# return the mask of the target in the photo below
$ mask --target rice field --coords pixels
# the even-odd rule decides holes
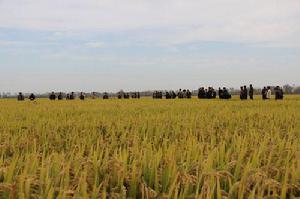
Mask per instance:
[[[262,101],[259,96],[255,101],[241,101],[236,98],[228,101],[216,100],[181,99],[169,100],[155,100],[148,98],[124,100],[112,99],[107,100],[97,99],[66,101],[50,101],[46,99],[39,99],[34,102],[28,101],[18,102],[14,99],[0,99],[0,198],[133,198],[187,199],[206,198],[295,198],[300,196],[300,96],[288,96],[282,101]]]

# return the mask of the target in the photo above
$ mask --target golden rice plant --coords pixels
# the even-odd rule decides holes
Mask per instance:
[[[107,100],[96,100],[88,99],[84,101],[51,101],[41,98],[35,102],[26,101],[20,102],[13,100],[0,100],[0,198],[143,198],[148,199],[161,198],[187,199],[214,198],[218,199],[229,198],[295,198],[300,196],[300,96],[288,96],[284,101],[263,101],[259,99],[252,101],[240,101],[235,98],[229,101],[188,99],[164,100],[153,100],[149,98],[126,100],[111,99]]]

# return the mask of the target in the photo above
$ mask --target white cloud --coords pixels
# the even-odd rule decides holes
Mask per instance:
[[[103,48],[105,46],[103,42],[89,42],[85,44],[87,47],[92,48]]]
[[[18,43],[14,41],[0,40],[0,41],[0,46],[8,46],[15,45]]]
[[[41,46],[45,46],[54,45],[57,43],[51,42],[47,42],[43,41],[43,42],[38,41],[40,42],[28,41],[20,41],[4,40],[0,40],[0,46],[13,47],[29,47],[36,46],[34,47]]]
[[[254,43],[261,42],[269,42],[277,45],[290,46],[300,46],[299,36],[300,34],[300,0],[248,0],[244,1],[238,0],[213,0],[209,1],[203,0],[114,0],[46,0],[42,1],[30,0],[2,0],[0,3],[0,27],[23,28],[37,30],[44,30],[57,31],[59,37],[61,33],[59,31],[103,31],[107,32],[126,31],[133,31],[143,29],[170,29],[174,32],[168,35],[159,35],[158,39],[162,42],[178,44],[199,41],[220,41]]]

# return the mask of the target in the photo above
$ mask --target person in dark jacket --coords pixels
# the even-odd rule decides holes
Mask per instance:
[[[187,96],[186,89],[183,89],[182,92],[182,98],[187,98]]]
[[[203,99],[206,98],[206,93],[204,87],[202,87],[198,89],[198,97],[199,99]]]
[[[244,87],[241,86],[240,89],[240,99],[243,100],[244,98]]]
[[[223,92],[223,91],[219,86],[218,93],[219,99],[224,99]]]
[[[254,90],[252,84],[250,84],[249,92],[249,96],[251,100],[253,100]]]
[[[54,92],[52,92],[49,96],[50,101],[51,100],[55,100],[56,98],[56,96]]]
[[[264,100],[268,99],[267,98],[267,89],[268,88],[264,87],[261,92],[262,98]]]
[[[191,99],[192,98],[192,94],[190,90],[188,89],[187,88],[186,95],[188,99]]]
[[[70,96],[69,94],[69,99],[72,100],[76,99],[75,98],[75,93],[73,92],[71,92]]]
[[[282,100],[283,98],[283,92],[282,88],[281,88],[278,86],[276,86],[274,90],[275,92],[275,100]]]
[[[247,100],[248,96],[248,90],[245,84],[243,91],[244,91],[243,95],[243,99]]]
[[[120,99],[122,99],[122,93],[120,92],[117,93],[117,98]]]
[[[180,88],[177,94],[178,98],[181,99],[183,98],[183,92],[181,88]]]
[[[172,99],[176,99],[177,96],[175,92],[172,90],[171,93]]]
[[[24,94],[23,96],[22,92],[19,92],[18,97],[17,95],[17,100],[20,101],[24,101],[25,99]]]
[[[30,100],[33,101],[37,98],[35,96],[32,92],[29,97]]]
[[[60,92],[57,97],[58,100],[63,100],[63,96],[61,92]]]
[[[165,95],[166,99],[171,99],[171,96],[169,92],[167,90]]]
[[[131,94],[131,98],[134,99],[138,98],[137,97],[137,92],[132,92]]]
[[[103,99],[109,99],[108,93],[106,91],[103,96]],[[125,94],[124,93],[124,95],[125,95]]]
[[[129,93],[124,92],[124,99],[129,99],[130,97]]]
[[[208,90],[206,92],[206,97],[207,99],[211,99],[213,96],[213,91],[212,87],[208,87]]]
[[[215,91],[213,87],[211,88],[212,90],[212,98],[215,99],[217,94],[217,92]]]
[[[84,92],[81,92],[79,98],[80,100],[84,100],[85,98],[84,94],[82,93]]]
[[[222,90],[223,95],[223,99],[231,99],[231,94],[229,93],[227,88],[225,87],[223,87],[223,92]]]

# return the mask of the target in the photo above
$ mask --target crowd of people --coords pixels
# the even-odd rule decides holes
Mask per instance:
[[[155,99],[162,99],[163,97],[163,92],[161,91],[154,91],[152,96],[154,100]]]
[[[155,99],[162,99],[164,95],[167,100],[168,99],[174,99],[178,97],[180,99],[188,98],[189,100],[192,96],[192,92],[188,89],[180,89],[176,92],[172,90],[170,91],[166,91],[165,94],[161,91],[154,91],[152,96],[154,100]]]
[[[188,98],[189,100],[192,96],[192,94],[190,90],[188,89],[182,89],[184,90],[180,89],[179,90],[177,95],[179,99]]]
[[[166,94],[166,99],[174,99],[178,96],[177,95],[173,90],[171,91],[167,91]]]
[[[25,97],[22,92],[19,92],[18,97],[17,95],[17,100],[20,101],[24,101],[25,99]],[[28,97],[29,100],[33,101],[37,98],[36,97],[32,92]]]
[[[254,90],[252,84],[251,84],[249,88],[249,94],[248,91],[247,86],[245,85],[240,87],[240,99],[242,100],[246,100],[248,99],[248,93],[250,98],[252,100],[253,100]]]
[[[129,99],[130,97],[134,99],[137,99],[135,98],[139,99],[140,97],[140,93],[138,92],[132,92],[130,93],[121,91],[117,93],[117,98],[119,99],[123,99],[121,98],[125,99]]]
[[[197,95],[199,99],[215,99],[218,95],[220,99],[231,99],[232,97],[230,93],[225,86],[222,90],[219,86],[218,93],[217,93],[213,87],[209,87],[206,89],[203,87],[199,87]],[[180,89],[176,92],[172,90],[164,92],[160,91],[154,91],[152,95],[153,99],[163,99],[164,97],[167,99],[173,99],[177,98],[182,99],[186,98],[188,99],[192,98],[192,92],[188,89]],[[271,99],[272,93],[272,89],[274,92],[276,100],[282,100],[284,96],[283,89],[278,86],[272,88],[270,86],[264,87],[261,91],[261,95],[263,100]],[[252,100],[254,99],[254,89],[251,83],[248,89],[246,85],[240,87],[240,100],[247,100],[248,98]],[[68,93],[66,95],[61,92],[60,91],[57,95],[54,91],[49,94],[49,100],[64,100],[64,96],[66,100],[73,100],[77,97],[74,92]],[[130,99],[128,98],[139,99],[140,97],[140,92],[124,92],[122,91],[117,93],[117,98],[120,99]],[[25,97],[23,93],[19,92],[17,99],[19,101],[24,101]],[[81,92],[78,97],[81,101],[86,99],[85,93]],[[32,92],[27,98],[32,101],[36,99],[36,97]],[[109,94],[106,92],[102,94],[102,99],[109,99]],[[91,99],[95,99],[99,97],[93,91],[90,96]]]
[[[270,86],[266,87],[264,87],[261,92],[262,98],[264,100],[271,99],[272,91]],[[284,95],[283,93],[283,89],[281,87],[277,86],[274,88],[275,98],[277,100],[282,100]]]
[[[231,99],[231,95],[226,87],[222,87],[224,88],[222,90],[219,86],[219,91],[218,95],[219,93],[219,98],[222,99]]]
[[[206,89],[203,87],[202,87],[198,89],[198,98],[201,99],[215,99],[217,95],[217,94],[213,87],[209,87]]]
[[[240,99],[243,100],[247,100],[249,95],[249,97],[252,101],[253,100],[254,90],[253,86],[251,84],[249,87],[249,91],[248,93],[248,88],[245,86],[240,87]],[[265,87],[264,86],[262,90],[261,91],[261,95],[263,100],[267,100],[272,98],[272,88],[269,86]],[[284,95],[283,90],[281,87],[277,86],[273,88],[275,95],[275,100],[282,100]]]

